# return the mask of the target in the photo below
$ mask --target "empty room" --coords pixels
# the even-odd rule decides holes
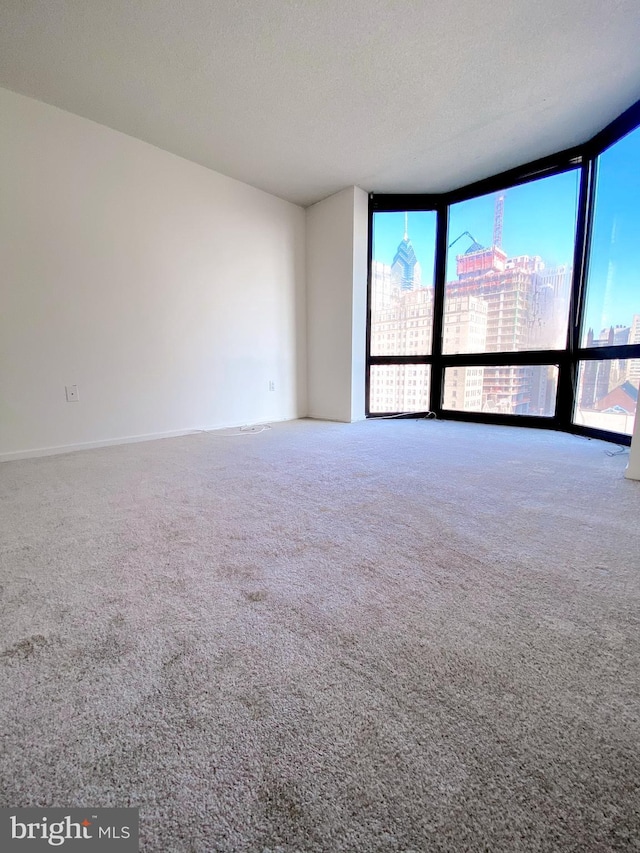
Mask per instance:
[[[640,423],[636,422],[640,361],[640,20],[636,0],[472,3],[196,0],[4,0],[0,10],[0,848],[211,853],[593,853],[640,850]]]

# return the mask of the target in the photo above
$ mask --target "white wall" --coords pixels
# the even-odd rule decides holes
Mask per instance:
[[[301,208],[97,124],[5,90],[0,90],[0,249],[2,260],[0,284],[0,460],[52,449],[184,431],[298,417],[306,414],[305,214]],[[78,384],[81,402],[66,403],[64,385]]]
[[[309,415],[314,418],[350,422],[364,417],[364,389],[366,313],[368,200],[366,193],[356,187],[350,187],[307,209],[307,241],[308,387]]]

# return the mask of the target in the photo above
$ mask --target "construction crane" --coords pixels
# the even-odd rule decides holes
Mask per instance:
[[[496,195],[495,203],[494,218],[493,247],[502,248],[502,235],[503,227],[504,205],[505,193],[500,193]]]
[[[485,248],[478,243],[470,232],[465,231],[450,243],[448,247],[449,249],[464,236],[468,236],[472,242],[472,244],[466,252],[473,252],[478,251]]]
[[[494,216],[493,246],[502,249],[502,240],[505,192],[496,195],[495,201]],[[453,241],[448,246],[449,249],[459,240],[464,236],[468,236],[472,242],[472,244],[467,251],[469,253],[481,250],[485,248],[477,242],[470,232],[464,231]]]

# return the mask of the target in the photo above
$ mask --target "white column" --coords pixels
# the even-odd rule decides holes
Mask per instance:
[[[352,292],[352,322],[351,401],[351,421],[363,420],[365,416],[366,331],[367,300],[368,207],[368,194],[360,188],[354,187],[353,265]]]
[[[640,480],[640,412],[637,412],[636,415],[628,466],[625,472],[625,477],[636,480]]]
[[[368,204],[367,193],[356,187],[349,187],[307,209],[307,315],[309,416],[313,418],[349,422],[364,419],[364,395]]]

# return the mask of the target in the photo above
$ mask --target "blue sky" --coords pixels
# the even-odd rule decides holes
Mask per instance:
[[[590,325],[598,332],[601,328],[616,324],[629,325],[634,313],[640,313],[640,127],[603,153],[599,159],[594,226],[588,284],[585,329]]]
[[[502,247],[510,257],[523,254],[540,255],[548,266],[572,262],[575,232],[579,172],[573,171],[510,189],[504,193],[504,217]],[[449,243],[465,231],[469,231],[480,244],[490,247],[493,237],[494,211],[496,194],[492,193],[478,198],[452,205],[450,209],[449,228]],[[456,279],[455,254],[465,252],[470,244],[468,237],[463,237],[449,253],[447,265],[447,280]]]
[[[640,313],[640,128],[606,151],[600,157],[595,218],[588,284],[585,328],[591,326],[598,332],[605,326],[630,323],[634,313]],[[575,170],[506,190],[504,203],[503,248],[509,256],[524,254],[540,255],[548,266],[572,262],[574,242],[579,172]],[[494,193],[454,205],[450,207],[449,242],[468,230],[481,245],[492,244],[495,197]],[[429,211],[408,213],[408,233],[422,267],[423,285],[433,281],[436,213]],[[404,233],[404,213],[377,213],[374,218],[374,259],[390,264]],[[447,261],[447,280],[455,279],[455,254],[464,252],[471,243],[464,236],[449,253]]]

